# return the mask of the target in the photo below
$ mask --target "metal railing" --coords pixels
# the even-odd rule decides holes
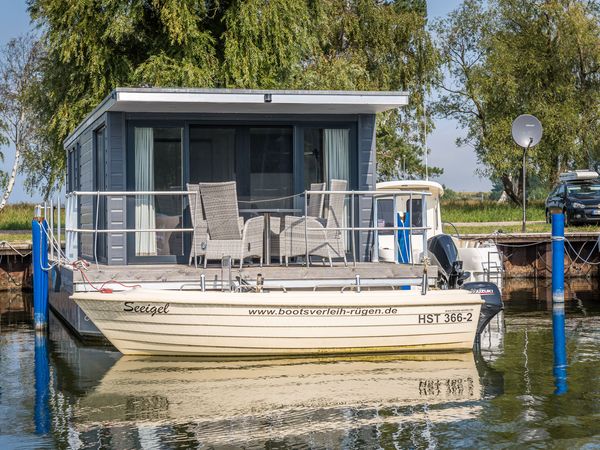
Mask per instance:
[[[354,267],[357,261],[356,249],[356,232],[373,232],[373,262],[378,262],[379,251],[378,246],[378,236],[380,231],[392,231],[394,235],[394,247],[395,261],[398,262],[399,246],[396,234],[399,231],[408,231],[411,237],[415,232],[422,232],[423,242],[423,251],[426,251],[428,234],[431,227],[427,226],[427,214],[426,197],[432,194],[428,192],[397,190],[373,191],[350,190],[342,191],[321,190],[317,191],[309,190],[297,195],[304,197],[304,211],[308,211],[308,196],[312,194],[321,195],[339,195],[350,196],[350,226],[326,227],[325,231],[349,231],[351,235],[351,247]],[[72,191],[66,195],[65,208],[65,252],[67,259],[74,260],[79,258],[78,239],[80,233],[94,234],[94,261],[98,262],[97,248],[98,240],[98,234],[111,234],[157,232],[193,232],[194,228],[99,228],[100,197],[115,197],[124,202],[126,197],[139,196],[181,196],[183,201],[188,195],[197,195],[196,191]],[[384,199],[393,199],[393,219],[395,224],[398,211],[397,204],[397,198],[408,197],[409,213],[413,218],[413,198],[420,198],[422,209],[422,226],[412,226],[412,218],[407,226],[378,226],[378,201]],[[369,197],[373,200],[372,222],[376,226],[356,226],[356,199],[362,196]],[[79,199],[83,197],[90,197],[95,199],[92,228],[79,228],[78,220],[79,212]],[[315,230],[323,231],[325,228],[311,228],[305,219],[305,228],[306,264],[310,257],[308,249],[308,232]],[[58,225],[57,234],[60,238],[62,230],[60,216],[60,201],[58,201]],[[105,208],[105,219],[110,213],[110,208]],[[411,247],[410,252],[410,262],[414,264]],[[55,226],[53,220],[51,230]],[[184,209],[182,204],[182,215]]]

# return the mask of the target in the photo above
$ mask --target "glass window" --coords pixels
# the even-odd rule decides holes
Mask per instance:
[[[377,227],[395,227],[395,222],[394,214],[393,199],[391,198],[381,198],[377,200],[377,216],[378,220]],[[380,230],[378,235],[391,235],[394,233],[393,230]]]
[[[251,200],[264,200],[290,196],[293,194],[293,131],[291,127],[257,127],[249,129],[250,155],[249,194]],[[293,204],[293,199],[289,199],[255,203],[250,207],[257,208],[291,208]]]
[[[161,128],[135,127],[134,132],[134,153],[135,183],[134,190],[139,191],[177,191],[182,190],[182,128]],[[135,202],[135,229],[171,229],[182,228],[182,197],[178,195],[148,195],[136,195]],[[183,255],[183,233],[171,231],[159,232],[150,231],[135,233],[135,256],[142,256]]]
[[[105,172],[105,128],[103,127],[95,131],[94,136],[95,173],[95,191],[106,191]],[[106,196],[99,196],[94,200],[95,204],[95,210],[94,219],[96,222],[96,212],[98,216],[97,221],[98,229],[105,229],[107,224],[106,217]],[[106,257],[106,233],[98,233],[95,237],[95,244],[97,247],[97,256],[103,261]]]
[[[303,156],[304,160],[304,186],[305,190],[309,190],[312,183],[322,183],[324,180],[324,167],[323,144],[323,130],[318,128],[307,128],[304,132]]]
[[[219,182],[236,180],[235,167],[236,129],[232,127],[190,127],[189,167],[190,179],[190,183],[209,182]]]
[[[577,197],[597,197],[600,193],[600,183],[580,183],[582,184],[567,185],[568,193]]]

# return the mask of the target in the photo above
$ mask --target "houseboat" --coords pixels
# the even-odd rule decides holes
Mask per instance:
[[[375,114],[406,105],[409,97],[403,92],[266,91],[200,89],[118,88],[105,98],[64,142],[67,154],[66,251],[55,254],[50,305],[71,328],[84,337],[106,337],[125,354],[252,355],[456,349],[471,348],[484,309],[484,322],[500,300],[492,287],[472,286],[470,290],[434,291],[439,269],[428,261],[378,261],[375,234],[378,230],[376,206]],[[432,229],[425,218],[420,225],[393,226],[388,229],[421,236],[426,243]],[[349,310],[397,311],[380,322],[385,314],[329,314]],[[256,317],[250,310],[292,311],[289,316]],[[386,193],[406,198],[432,195],[421,191],[391,190]],[[423,326],[432,316],[441,326],[423,333]],[[318,318],[297,311],[314,311]],[[323,324],[311,328],[315,319]]]

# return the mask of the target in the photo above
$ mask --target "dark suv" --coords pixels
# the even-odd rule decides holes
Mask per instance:
[[[565,220],[567,225],[571,225],[579,223],[600,223],[600,178],[592,179],[563,181],[550,193],[546,201],[546,221],[550,223],[550,208],[560,208],[565,214]]]

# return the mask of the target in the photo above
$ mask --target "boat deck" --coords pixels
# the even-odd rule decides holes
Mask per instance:
[[[342,263],[334,264],[333,267],[317,265],[306,266],[300,265],[281,266],[277,265],[235,267],[231,269],[231,277],[234,282],[240,279],[249,284],[255,284],[259,273],[263,278],[265,287],[277,288],[283,286],[290,288],[341,287],[355,284],[359,275],[361,286],[398,286],[412,284],[420,284],[424,269],[423,265],[382,263],[357,263],[355,267],[351,262],[346,266]],[[207,289],[222,289],[221,280],[229,284],[229,271],[220,267],[203,268],[178,264],[140,265],[117,266],[91,264],[85,273],[90,282],[96,285],[112,280],[128,285],[137,284],[147,288],[174,289],[197,289],[200,284],[201,275],[204,274]],[[66,267],[63,270],[63,280],[74,287],[73,291],[90,290],[79,271]],[[428,266],[428,279],[434,282],[437,275],[437,266]],[[111,283],[110,288],[119,289],[119,284]]]

